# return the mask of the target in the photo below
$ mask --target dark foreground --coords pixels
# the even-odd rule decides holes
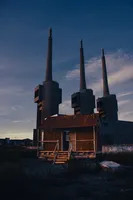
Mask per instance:
[[[39,161],[37,159],[33,159],[27,158],[20,161],[14,162],[5,162],[1,163],[0,168],[0,199],[3,200],[9,199],[26,200],[59,200],[105,200],[103,199],[114,200],[128,200],[133,199],[133,172],[127,173],[117,174],[113,174],[110,172],[105,172],[100,169],[95,171],[86,171],[86,173],[80,172],[74,172],[68,173],[67,168],[62,168],[61,166],[55,167]]]
[[[27,150],[23,148],[18,147],[12,148],[6,147],[1,147],[0,150],[0,200],[14,199],[21,200],[74,200],[102,200],[106,199],[111,200],[128,200],[133,199],[133,171],[126,170],[126,172],[118,173],[105,172],[101,169],[99,167],[93,170],[88,168],[86,171],[83,169],[76,171],[74,166],[80,166],[79,163],[72,164],[70,168],[66,167],[50,165],[46,163],[42,162],[35,158],[36,156],[36,152]],[[101,160],[111,160],[127,166],[133,166],[133,152],[129,153],[106,154],[102,155]],[[67,169],[71,169],[70,171]]]

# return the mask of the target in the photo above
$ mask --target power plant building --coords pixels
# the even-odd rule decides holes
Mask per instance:
[[[56,163],[64,162],[68,159],[69,152],[73,153],[73,155],[77,156],[81,154],[85,155],[89,155],[89,153],[96,153],[100,151],[103,144],[129,144],[133,139],[133,122],[129,122],[123,121],[118,120],[118,108],[117,99],[115,94],[110,94],[107,75],[106,62],[103,48],[102,50],[102,57],[103,91],[103,96],[98,98],[96,101],[96,106],[95,105],[95,97],[91,88],[86,88],[86,84],[85,71],[84,61],[83,42],[80,42],[80,84],[79,91],[71,95],[71,105],[74,110],[74,115],[59,115],[59,106],[62,102],[62,90],[57,82],[53,81],[52,72],[52,29],[49,30],[48,45],[48,49],[46,65],[46,72],[45,79],[42,84],[38,85],[35,89],[34,96],[34,102],[37,103],[37,111],[36,128],[33,132],[33,142],[35,146],[38,145],[42,150],[39,151],[41,155],[45,156],[49,154],[52,158],[56,160]],[[95,106],[97,109],[98,113],[94,113]],[[58,150],[58,155],[55,159],[55,154]],[[62,160],[62,153],[64,156],[64,160]]]

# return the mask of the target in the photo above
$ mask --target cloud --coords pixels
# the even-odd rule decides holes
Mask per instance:
[[[22,110],[24,108],[20,105],[14,105],[16,106],[12,106],[11,109],[15,111],[18,110]]]
[[[107,67],[108,79],[110,90],[111,93],[115,93],[117,97],[118,101],[119,113],[119,119],[133,121],[133,117],[132,114],[131,109],[133,102],[133,98],[132,85],[131,85],[133,78],[133,58],[132,54],[126,53],[122,50],[118,50],[115,52],[111,52],[106,54],[106,63]],[[92,88],[96,97],[97,98],[102,95],[102,75],[101,60],[100,56],[98,56],[90,59],[85,62],[86,79],[87,85],[88,88]],[[75,68],[70,71],[67,72],[66,76],[66,80],[71,81],[71,86],[75,80],[79,80],[79,63]],[[67,106],[65,102],[64,106],[67,110]],[[127,118],[127,114],[128,112],[128,116]]]
[[[125,92],[124,94],[124,92],[117,95],[117,98],[120,98],[125,97],[131,95],[133,95],[133,92],[129,91],[131,92]]]
[[[114,53],[108,53],[106,56],[106,60],[108,75],[108,80],[110,87],[114,86],[114,85],[123,83],[132,79],[133,79],[133,56],[125,53],[121,50],[119,50]],[[98,57],[91,58],[88,62],[87,60],[85,65],[86,73],[86,77],[88,77],[90,81],[94,76],[96,83],[93,81],[91,81],[88,85],[88,86],[94,88],[95,92],[99,92],[101,90],[102,84],[102,74],[101,63],[101,59],[98,55]],[[69,80],[73,80],[79,78],[79,65],[77,65],[76,68],[70,71],[66,74],[66,79]]]
[[[35,120],[33,119],[24,119],[26,120],[23,119],[21,120],[14,120],[11,122],[16,123],[30,123]]]
[[[71,107],[71,101],[70,100],[66,100],[61,104],[60,105],[59,109],[61,114],[72,114],[73,113],[73,109]]]
[[[121,112],[119,115],[119,116],[121,120],[125,120],[126,118],[126,121],[133,121],[133,111],[130,111],[126,112]]]
[[[14,96],[20,95],[31,94],[31,91],[28,91],[26,90],[22,87],[11,85],[13,86],[7,86],[9,87],[5,86],[6,87],[2,86],[0,89],[0,95],[16,95]]]
[[[119,108],[124,105],[130,103],[131,100],[129,99],[125,100],[122,100],[118,101],[118,104]]]
[[[23,139],[28,138],[32,139],[32,132],[30,131],[25,131],[19,130],[17,131],[7,131],[5,135],[1,136],[4,138],[6,137],[12,139]]]
[[[63,102],[60,106],[60,114],[73,114],[74,113],[74,109],[72,108],[71,107],[71,100],[67,100]],[[94,110],[95,113],[97,113],[96,107]]]
[[[5,87],[4,89],[4,87],[0,88],[0,94],[3,95],[13,95],[11,94],[15,95],[23,91],[22,90],[22,89],[15,86],[16,87],[10,86],[9,87]]]

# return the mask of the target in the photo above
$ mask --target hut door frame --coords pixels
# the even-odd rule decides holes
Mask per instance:
[[[61,132],[61,151],[63,151],[64,145],[64,134],[65,133]]]
[[[71,141],[72,141],[72,151],[76,151],[76,132],[74,132],[70,131],[69,134],[69,145]],[[74,139],[75,140],[71,140],[70,135],[73,134],[74,138]],[[74,144],[74,145],[73,146],[73,144]]]
[[[93,140],[94,152],[96,152],[96,128],[97,127],[93,126]]]

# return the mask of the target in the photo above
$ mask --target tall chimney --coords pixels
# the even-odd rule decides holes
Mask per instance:
[[[84,58],[83,45],[83,43],[81,39],[80,43],[81,47],[80,45],[80,90],[86,89],[86,86],[85,73]]]
[[[106,62],[104,53],[104,49],[102,49],[102,68],[103,82],[103,95],[104,97],[109,95],[110,94],[109,89],[107,75]]]
[[[48,47],[47,57],[46,66],[46,72],[45,81],[47,82],[52,81],[52,30],[50,27],[49,32],[48,43]]]

